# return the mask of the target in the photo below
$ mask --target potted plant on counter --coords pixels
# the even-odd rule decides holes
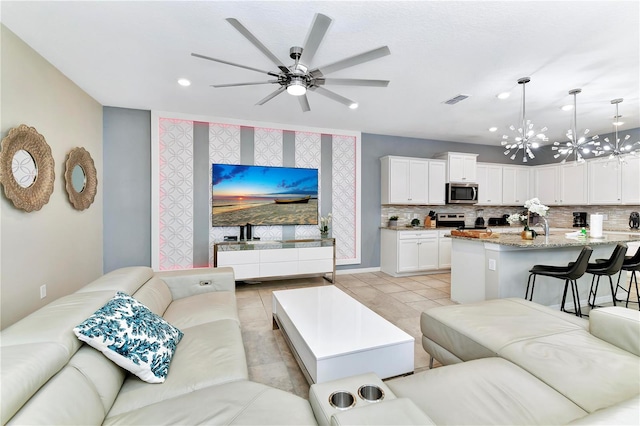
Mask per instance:
[[[400,217],[393,215],[395,216],[390,216],[388,222],[388,227],[397,227],[398,223],[398,218]]]

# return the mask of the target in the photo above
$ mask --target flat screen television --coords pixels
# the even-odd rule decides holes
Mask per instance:
[[[238,226],[247,224],[256,225],[318,225],[318,169],[220,164],[212,164],[212,226]]]

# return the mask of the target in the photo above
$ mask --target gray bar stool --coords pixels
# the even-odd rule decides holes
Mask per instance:
[[[597,261],[594,263],[589,263],[586,272],[593,274],[592,282],[590,287],[588,300],[590,308],[595,308],[596,307],[595,303],[600,277],[605,276],[609,279],[613,305],[616,306],[615,293],[611,276],[619,273],[622,267],[627,249],[627,245],[623,243],[618,243],[614,249],[610,258],[602,261],[595,260]]]
[[[625,307],[628,307],[632,287],[635,283],[635,286],[637,301],[632,303],[638,303],[638,307],[640,311],[640,292],[638,286],[638,280],[636,272],[640,272],[640,246],[633,256],[625,256],[622,266],[620,270],[614,295],[616,294],[619,288],[628,294],[627,295]],[[620,283],[622,273],[626,271],[632,272],[628,289],[624,288]],[[606,262],[608,259],[597,259],[596,262],[601,263]],[[621,302],[623,300],[617,299],[616,300]]]
[[[525,299],[532,301],[536,276],[539,275],[551,277],[564,280],[565,282],[561,306],[560,310],[564,312],[573,313],[577,316],[582,317],[576,280],[583,276],[587,269],[589,259],[592,252],[592,248],[588,246],[584,246],[575,262],[571,262],[566,266],[534,265],[530,271],[526,290]],[[570,282],[575,311],[569,312],[565,310],[565,304],[569,284]],[[531,285],[531,293],[529,296],[529,289]]]

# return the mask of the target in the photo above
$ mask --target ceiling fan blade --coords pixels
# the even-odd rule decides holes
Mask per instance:
[[[357,103],[336,93],[319,86],[311,86],[309,89],[314,91],[324,96],[343,104],[352,109],[354,105],[357,106]]]
[[[303,112],[307,112],[310,111],[310,106],[306,94],[300,96],[298,96],[298,99]]]
[[[228,84],[224,84],[212,85],[210,86],[216,88],[231,87],[242,86],[257,85],[274,83],[278,83],[278,80],[268,80],[270,81],[258,82],[234,83]]]
[[[332,21],[328,16],[318,13],[317,13],[314,18],[313,22],[304,44],[301,59],[308,63],[312,60]]]
[[[257,105],[262,105],[272,99],[286,90],[286,86],[282,86],[276,90],[255,104]]]
[[[387,87],[390,81],[386,80],[381,80],[361,79],[339,78],[320,78],[316,79],[314,84],[321,85],[347,85],[360,86],[383,87]]]
[[[238,31],[246,38],[266,56],[275,64],[276,64],[281,71],[288,73],[289,69],[261,42],[243,25],[235,18],[227,18],[226,20]]]
[[[271,72],[251,67],[243,65],[238,64],[231,62],[202,55],[195,53],[191,53],[191,57],[192,56],[225,64],[242,68],[258,72],[267,74],[273,76],[278,76],[278,74]]]
[[[309,73],[314,77],[319,77],[339,70],[357,65],[366,62],[389,55],[390,53],[388,46],[384,46],[351,57],[340,60],[331,64],[316,68]]]

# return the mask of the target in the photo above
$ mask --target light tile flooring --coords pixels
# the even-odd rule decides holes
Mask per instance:
[[[272,291],[313,286],[332,285],[320,277],[303,279],[268,281],[257,284],[238,284],[236,290],[239,314],[249,370],[249,376],[251,380],[269,385],[308,398],[309,386],[285,341],[280,330],[272,330]],[[336,286],[415,338],[414,355],[416,372],[428,369],[429,356],[421,346],[420,313],[427,308],[455,303],[450,300],[450,274],[423,275],[405,278],[395,278],[381,272],[336,276]]]

